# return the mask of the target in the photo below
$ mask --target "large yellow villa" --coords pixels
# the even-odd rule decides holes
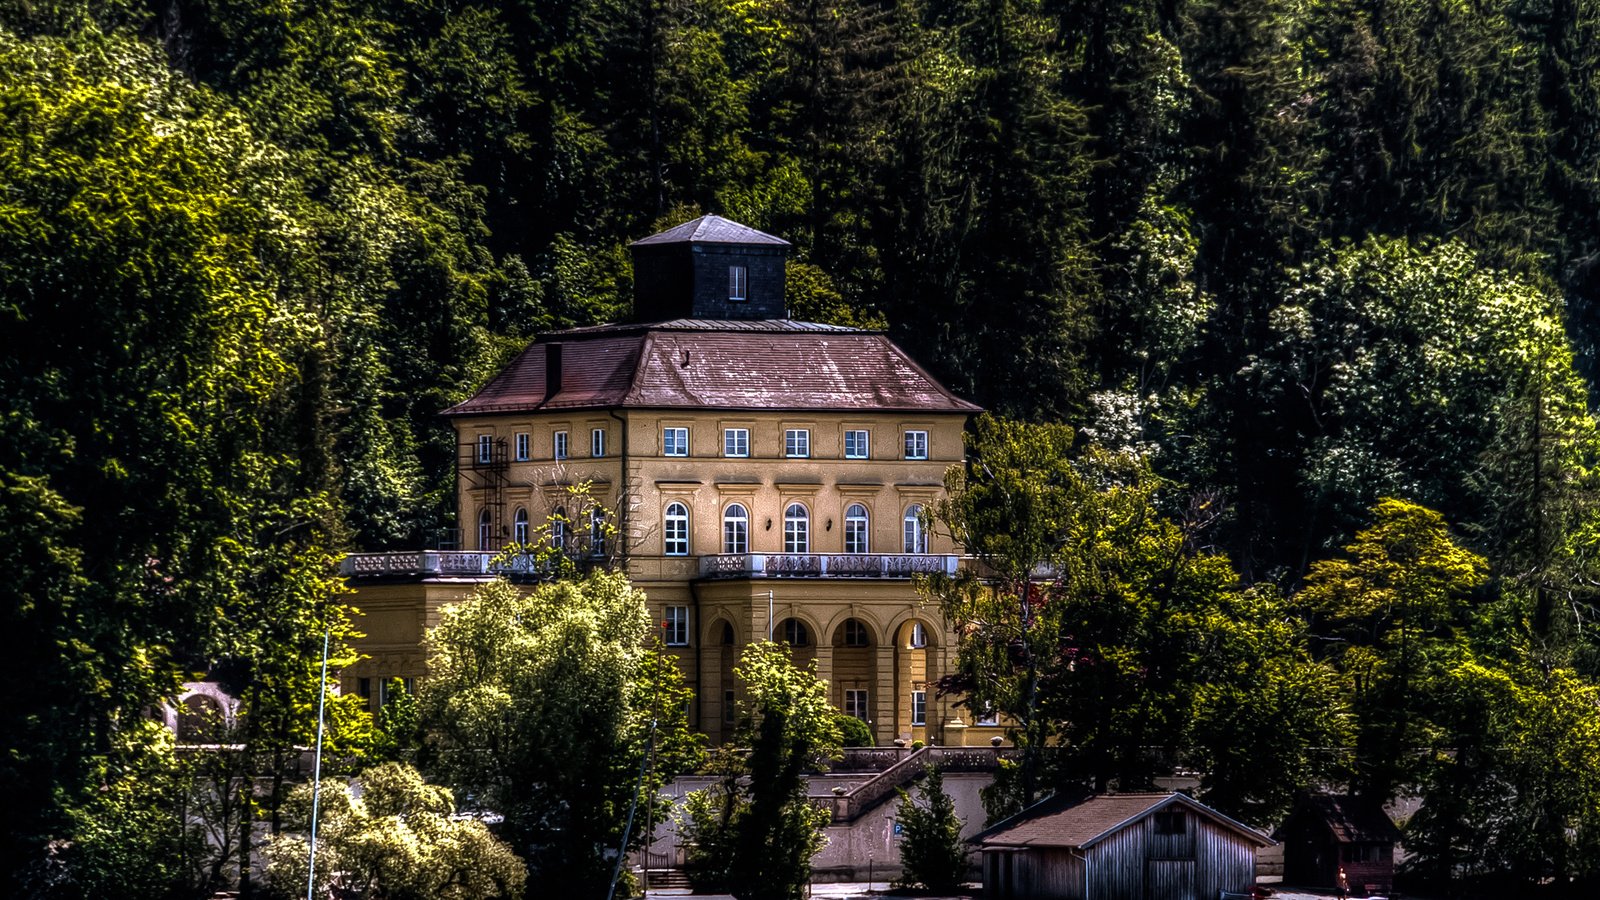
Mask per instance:
[[[921,512],[941,496],[944,471],[963,460],[963,424],[978,409],[949,392],[881,333],[788,320],[784,304],[786,241],[715,216],[706,216],[634,243],[637,322],[544,334],[470,399],[444,412],[458,436],[458,513],[463,535],[458,549],[351,555],[344,564],[365,636],[356,645],[368,657],[345,672],[343,687],[378,701],[389,678],[425,675],[424,634],[446,606],[498,574],[518,580],[520,561],[505,548],[550,541],[575,554],[611,556],[646,594],[662,641],[676,656],[696,697],[691,720],[715,742],[729,737],[736,688],[731,670],[742,645],[768,636],[791,643],[798,660],[814,663],[839,709],[868,722],[879,744],[919,740],[946,745],[986,745],[1001,729],[936,695],[936,681],[953,667],[954,636],[912,585],[916,573],[956,570],[958,548],[926,527]]]

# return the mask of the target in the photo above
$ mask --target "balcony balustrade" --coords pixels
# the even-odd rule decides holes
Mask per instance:
[[[704,578],[845,578],[907,579],[920,574],[956,574],[960,557],[951,555],[905,554],[719,554],[700,557],[700,575]],[[445,577],[478,578],[531,576],[540,574],[533,559],[494,552],[433,550],[374,553],[351,553],[341,563],[341,574],[348,578],[383,579]]]
[[[916,575],[944,574],[955,575],[960,557],[953,555],[905,554],[752,554],[715,554],[701,557],[701,577],[710,578],[910,578]]]

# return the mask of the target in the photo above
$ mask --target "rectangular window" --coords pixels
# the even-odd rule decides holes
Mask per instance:
[[[372,693],[371,677],[362,677],[357,679],[357,694],[364,699],[370,700]]]
[[[401,690],[408,694],[412,693],[413,678],[400,679],[397,675],[392,677],[379,679],[379,708],[388,703],[394,696],[392,681],[401,680]]]
[[[845,435],[845,459],[864,459],[869,458],[869,432],[865,430],[846,430]]]
[[[863,721],[867,721],[869,717],[868,708],[868,690],[848,689],[844,691],[844,710],[846,715],[854,717]]]
[[[477,439],[477,453],[476,458],[479,463],[489,463],[493,461],[493,438],[489,435],[480,435]]]
[[[531,434],[524,432],[520,432],[515,434],[515,457],[517,461],[527,461],[531,459]]]
[[[905,431],[904,436],[904,455],[906,459],[928,459],[928,436],[926,431]]]
[[[993,726],[998,725],[998,715],[995,705],[991,702],[984,702],[976,714],[975,724],[982,726]]]
[[[809,457],[809,429],[787,429],[785,433],[785,456],[793,458],[804,458]]]
[[[1157,811],[1153,818],[1154,830],[1157,835],[1181,835],[1186,833],[1186,816],[1182,810],[1169,810]]]
[[[724,433],[724,457],[749,457],[749,430],[745,428],[725,428]]]
[[[556,461],[568,459],[568,433],[565,431],[557,431],[553,433],[553,457]]]
[[[916,726],[922,726],[926,724],[926,691],[913,691],[911,695],[911,725]]]
[[[666,616],[664,622],[665,642],[667,646],[688,646],[688,608],[684,606],[669,606],[665,608]]]
[[[747,267],[735,265],[729,267],[729,301],[743,301],[747,299]]]
[[[688,456],[688,429],[684,427],[669,427],[662,430],[662,451],[664,456]]]
[[[606,433],[605,429],[593,429],[591,435],[591,456],[595,458],[603,458],[606,454]]]

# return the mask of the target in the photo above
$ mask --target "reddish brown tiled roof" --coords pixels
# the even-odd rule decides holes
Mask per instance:
[[[1027,811],[976,836],[972,840],[986,846],[1023,846],[1085,848],[1164,807],[1179,804],[1263,846],[1272,843],[1264,835],[1182,794],[1170,793],[1129,793],[1093,796],[1064,806],[1046,801],[1038,805],[1033,816]]]
[[[783,321],[739,322],[683,320],[652,325],[610,326],[553,333],[531,345],[472,398],[447,410],[446,415],[474,415],[560,409],[627,408],[693,408],[765,410],[977,412],[979,408],[951,394],[881,333]],[[550,347],[561,344],[560,387],[547,397]]]

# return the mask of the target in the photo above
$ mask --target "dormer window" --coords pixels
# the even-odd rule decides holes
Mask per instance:
[[[740,265],[729,266],[729,301],[745,301],[747,297],[747,267]]]

